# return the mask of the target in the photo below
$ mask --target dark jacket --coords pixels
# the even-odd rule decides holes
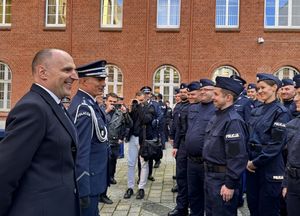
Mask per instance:
[[[76,151],[76,136],[74,128],[63,110],[47,92],[39,86],[34,84],[31,89],[16,105],[11,111],[8,116],[6,124],[6,136],[0,144],[0,216],[37,216],[41,215],[58,216],[74,216],[79,215],[79,204],[77,196],[75,193],[76,189],[74,170],[74,166]]]

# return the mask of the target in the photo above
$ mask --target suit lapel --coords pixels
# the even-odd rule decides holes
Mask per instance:
[[[51,108],[58,119],[71,136],[73,140],[77,147],[77,138],[76,131],[74,127],[74,125],[72,125],[71,119],[68,119],[67,113],[61,108],[59,104],[57,104],[53,98],[43,89],[37,85],[33,84],[31,88],[31,91],[33,91],[41,95],[41,96],[45,101]]]

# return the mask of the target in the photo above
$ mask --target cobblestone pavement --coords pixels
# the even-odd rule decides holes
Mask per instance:
[[[100,202],[99,207],[101,216],[167,216],[168,212],[174,208],[176,204],[176,194],[172,193],[171,190],[176,181],[171,178],[175,173],[175,161],[171,154],[171,148],[168,144],[167,148],[164,152],[164,156],[159,168],[153,170],[153,176],[155,177],[155,181],[148,181],[145,191],[145,196],[143,200],[137,200],[135,197],[137,189],[136,185],[134,190],[135,194],[129,199],[123,199],[123,196],[127,188],[127,149],[125,143],[125,158],[118,160],[116,175],[117,184],[110,187],[108,191],[108,196],[115,202],[111,205],[107,205]],[[240,216],[246,216],[250,215],[246,204],[244,207],[239,209],[238,214]]]

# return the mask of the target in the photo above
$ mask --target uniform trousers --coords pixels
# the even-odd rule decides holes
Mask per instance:
[[[287,199],[287,208],[288,216],[296,216],[300,215],[299,209],[300,205],[300,178],[293,178],[289,176],[288,178],[288,182]]]
[[[225,202],[220,194],[221,188],[225,183],[225,173],[205,172],[205,182],[204,186],[205,194],[205,208],[206,216],[236,216],[237,214],[238,198],[238,189],[235,189],[234,192],[232,199],[227,202]]]
[[[254,174],[247,171],[247,201],[251,216],[280,216],[280,208],[281,186],[282,185],[281,181],[277,181],[268,178],[266,173],[262,170],[257,169]]]
[[[184,211],[188,209],[188,193],[187,174],[187,154],[185,148],[180,146],[177,152],[176,161],[176,180],[178,189],[178,193],[176,199],[176,207],[179,211],[180,210]]]
[[[188,157],[187,173],[188,173],[187,177],[188,181],[188,198],[190,209],[190,216],[203,216],[204,214],[204,170],[203,163],[197,162],[194,161],[189,158]]]
[[[97,216],[101,215],[99,213],[98,204],[99,196],[97,195],[93,196],[89,196],[90,200],[90,204],[88,208],[81,208],[82,216]]]
[[[148,175],[149,171],[148,161],[146,161],[140,156],[139,155],[139,137],[132,135],[128,143],[128,188],[129,188],[133,189],[135,184],[135,168],[137,163],[138,157],[139,157],[141,164],[141,170],[140,179],[138,187],[140,189],[144,189],[147,182]]]
[[[110,178],[114,178],[115,173],[116,169],[117,160],[119,156],[120,145],[118,144],[114,144],[110,146],[111,148],[111,153],[109,161],[109,172]]]

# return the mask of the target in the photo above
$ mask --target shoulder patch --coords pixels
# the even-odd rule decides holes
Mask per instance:
[[[232,134],[226,134],[225,137],[227,139],[231,139],[240,138],[240,137],[239,133],[236,133]]]
[[[86,111],[82,111],[84,112],[79,112],[78,114],[78,118],[82,116],[86,116],[90,117],[91,116],[90,112]]]
[[[286,124],[281,122],[274,122],[273,126],[274,125],[276,127],[280,127],[285,128],[286,126]]]

